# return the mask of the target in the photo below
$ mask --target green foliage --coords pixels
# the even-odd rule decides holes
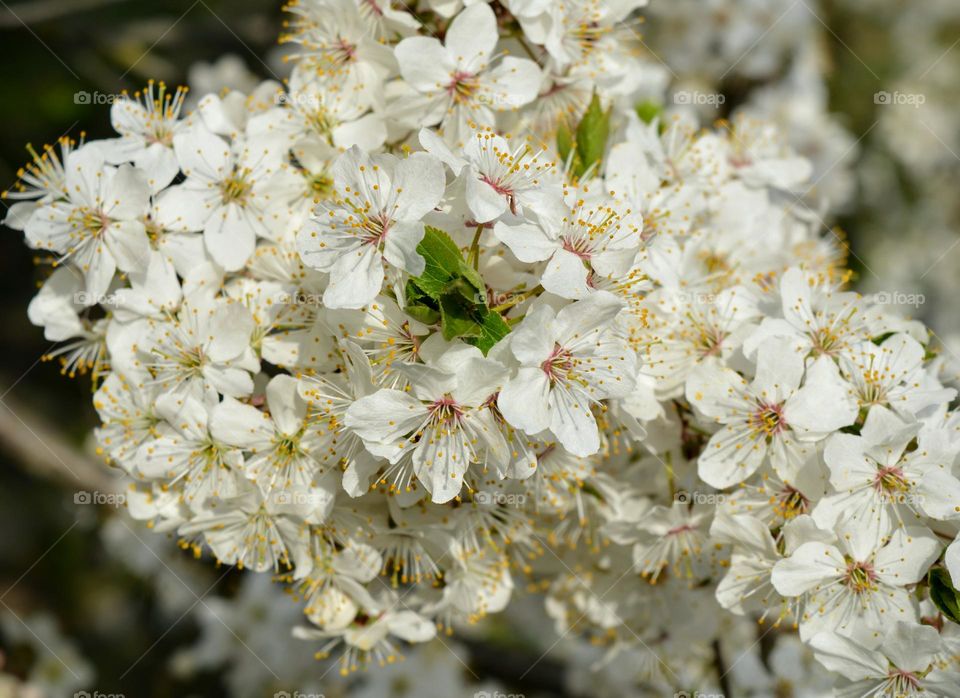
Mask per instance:
[[[653,122],[656,118],[660,116],[662,112],[662,105],[653,101],[647,100],[636,104],[635,110],[640,119],[645,123],[649,124]]]
[[[455,242],[443,231],[428,226],[423,239],[417,249],[427,263],[421,276],[409,280],[406,287],[407,312],[415,319],[430,325],[439,324],[443,336],[447,341],[459,338],[478,347],[485,354],[511,330],[500,314],[488,308],[486,300],[486,287],[479,273],[467,263]]]
[[[953,584],[948,571],[940,566],[930,570],[928,577],[931,599],[935,606],[948,618],[956,623],[960,623],[960,593]]]
[[[564,162],[570,162],[571,173],[578,179],[594,174],[604,155],[609,134],[611,110],[603,110],[599,97],[594,94],[588,107],[576,128],[575,133],[571,133],[568,124],[561,122],[557,135],[557,145],[559,153]]]

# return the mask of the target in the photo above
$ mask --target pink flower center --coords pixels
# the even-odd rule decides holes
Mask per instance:
[[[568,379],[573,371],[575,363],[571,352],[555,342],[554,348],[549,357],[541,363],[541,368],[552,383]]]
[[[760,402],[756,410],[750,415],[748,422],[752,432],[767,437],[771,437],[784,431],[787,426],[783,416],[783,408],[782,404],[773,404]]]
[[[463,71],[456,71],[451,76],[451,80],[447,85],[446,90],[455,103],[460,104],[470,101],[473,97],[479,85],[479,82],[474,74]]]
[[[865,562],[854,562],[849,562],[843,582],[846,586],[857,594],[861,594],[874,591],[877,588],[875,584],[877,577],[872,564]]]
[[[454,424],[459,424],[463,417],[464,411],[448,393],[441,398],[435,401],[429,405],[428,410],[431,424],[436,426]]]
[[[878,469],[874,478],[873,487],[878,493],[887,494],[896,494],[908,491],[910,488],[901,468],[897,466],[889,466]]]

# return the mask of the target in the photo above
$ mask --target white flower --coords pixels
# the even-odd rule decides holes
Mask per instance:
[[[371,302],[380,291],[384,278],[384,260],[415,276],[423,272],[425,262],[416,249],[425,232],[421,219],[437,205],[443,195],[445,180],[441,164],[434,157],[418,152],[402,160],[390,155],[369,155],[354,146],[338,159],[334,167],[335,192],[331,200],[320,204],[310,224],[298,234],[298,246],[306,265],[330,273],[330,281],[323,298],[325,306],[336,308],[359,308]]]
[[[931,665],[931,658],[940,651],[942,642],[935,628],[896,620],[890,625],[879,648],[872,649],[834,632],[822,632],[811,638],[810,643],[818,660],[825,666],[849,679],[851,683],[836,690],[838,698],[856,698],[860,696],[904,696],[954,698],[960,697],[960,672],[944,671]]]
[[[483,358],[477,349],[465,346],[449,350],[434,366],[408,365],[401,368],[410,381],[412,395],[399,390],[385,389],[358,400],[346,412],[346,425],[367,442],[369,448],[395,462],[408,450],[412,450],[413,466],[417,477],[431,494],[434,502],[443,503],[459,495],[466,471],[471,464],[480,462],[483,452],[491,454],[493,463],[502,462],[506,459],[506,445],[485,404],[499,389],[503,371],[499,363]]]
[[[381,465],[380,461],[366,449],[362,439],[345,425],[346,413],[353,403],[375,391],[370,362],[357,345],[345,340],[341,345],[341,351],[344,361],[344,370],[340,373],[301,377],[298,387],[299,395],[307,402],[313,420],[319,420],[321,427],[329,433],[331,438],[323,462],[330,460],[343,466],[342,486],[351,497],[360,497],[369,490],[373,476]]]
[[[308,412],[307,404],[298,394],[296,378],[286,375],[278,375],[271,379],[265,389],[265,412],[227,396],[212,410],[210,431],[218,440],[249,452],[243,465],[244,475],[258,484],[265,494],[284,491],[292,488],[308,490],[313,504],[319,509],[330,509],[334,496],[319,487],[311,487],[321,464],[327,444],[321,425]]]
[[[131,98],[126,96],[113,104],[111,108],[111,121],[120,138],[104,141],[102,147],[107,158],[113,164],[131,162],[146,173],[151,191],[157,192],[168,186],[177,174],[180,168],[173,146],[173,137],[185,129],[186,122],[179,120],[187,90],[180,88],[171,93],[161,81],[156,89],[156,83],[150,81],[143,93],[138,92]]]
[[[756,187],[770,186],[787,190],[796,189],[811,177],[813,169],[811,163],[805,158],[796,156],[783,141],[780,133],[776,127],[769,123],[753,120],[742,114],[735,119],[729,131],[729,143],[728,163],[737,176],[749,186]]]
[[[315,558],[311,572],[300,584],[300,589],[306,600],[305,614],[314,623],[327,630],[337,630],[345,628],[354,621],[361,607],[373,607],[376,603],[364,585],[374,580],[380,572],[382,561],[380,554],[371,546],[358,543],[339,549],[315,537]]]
[[[259,370],[259,361],[248,343],[253,329],[253,320],[249,313],[241,304],[234,302],[219,302],[210,307],[185,303],[176,316],[167,321],[150,321],[151,333],[143,348],[144,357],[143,365],[147,368],[162,391],[191,396],[201,400],[209,393],[240,397],[250,394],[254,388],[251,373]]]
[[[281,43],[291,42],[299,45],[299,52],[291,53],[292,57],[300,59],[307,68],[323,76],[331,91],[338,91],[367,105],[379,104],[382,100],[381,88],[383,81],[395,69],[395,62],[389,47],[381,43],[371,30],[369,20],[365,18],[356,0],[309,0],[291,5],[288,9],[294,16],[290,23],[290,33],[281,37]]]
[[[248,124],[247,134],[249,139],[263,143],[272,151],[293,149],[295,153],[299,151],[302,141],[320,140],[338,148],[347,148],[357,145],[368,151],[377,150],[387,138],[386,126],[381,115],[367,112],[366,106],[356,101],[353,95],[330,90],[313,68],[300,64],[293,69],[288,93],[279,93],[277,101],[288,108],[270,109],[253,117]]]
[[[830,482],[837,493],[821,500],[812,514],[822,528],[833,528],[841,517],[849,517],[875,537],[889,535],[895,528],[915,523],[922,515],[939,520],[960,518],[960,481],[950,472],[955,458],[925,432],[914,442],[921,425],[904,423],[883,406],[875,406],[870,411],[859,436],[840,433],[832,435],[826,443],[823,458],[830,471]],[[907,450],[913,442],[917,447],[913,450]]]
[[[927,528],[911,527],[897,529],[888,540],[878,540],[852,522],[841,522],[835,544],[814,541],[803,543],[792,554],[775,565],[771,579],[776,591],[787,597],[808,595],[807,611],[801,621],[801,638],[808,638],[825,629],[844,634],[864,643],[869,643],[882,636],[884,628],[897,620],[918,621],[917,602],[906,587],[918,582],[941,551],[941,544]]]
[[[885,405],[909,420],[929,406],[950,401],[957,395],[955,390],[941,387],[934,377],[926,375],[923,366],[925,350],[921,344],[905,333],[897,333],[888,337],[880,344],[870,341],[860,343],[852,347],[841,357],[840,366],[846,378],[851,384],[862,407],[868,408],[874,405]]]
[[[65,199],[67,195],[65,166],[77,143],[63,135],[58,141],[60,154],[57,153],[57,148],[51,145],[45,147],[42,152],[38,152],[31,146],[26,147],[32,159],[27,165],[18,172],[18,181],[11,189],[3,192],[0,198],[8,209],[3,224],[16,230],[24,230],[29,219],[38,208],[53,201]],[[5,203],[11,199],[15,202],[12,204]]]
[[[150,248],[143,220],[148,205],[150,192],[143,172],[129,165],[114,167],[105,164],[104,154],[97,146],[89,144],[70,153],[64,165],[65,173],[64,183],[66,198],[43,205],[28,220],[25,231],[31,246],[57,253],[61,263],[69,262],[84,275],[88,306],[99,302],[105,295],[116,271],[130,272],[145,268]]]
[[[201,511],[210,497],[227,499],[240,493],[239,479],[243,463],[243,455],[239,449],[220,441],[211,434],[209,427],[209,406],[189,395],[181,398],[173,394],[165,394],[158,399],[156,405],[158,415],[165,419],[168,426],[157,439],[141,448],[136,468],[144,477],[168,480],[170,486],[176,486],[182,479],[184,500],[195,511]]]
[[[657,393],[668,397],[680,391],[692,371],[699,365],[727,361],[755,328],[755,321],[761,317],[755,296],[744,286],[733,286],[716,294],[690,291],[664,294],[658,297],[648,319],[649,327],[642,330],[644,337],[643,361],[647,372],[656,378]]]
[[[745,343],[744,350],[750,356],[771,337],[789,338],[814,355],[838,356],[850,352],[854,344],[858,344],[865,334],[878,335],[885,329],[875,312],[871,311],[857,294],[837,291],[828,280],[813,277],[798,268],[791,268],[784,273],[779,284],[782,318],[766,317],[760,327]]]
[[[805,370],[803,357],[790,343],[769,341],[758,350],[755,378],[749,382],[732,369],[706,364],[697,367],[691,374],[686,386],[686,397],[699,412],[723,426],[710,439],[699,459],[698,472],[702,480],[717,488],[730,487],[750,477],[766,459],[787,483],[793,479],[816,441],[822,440],[832,432],[853,423],[857,415],[857,405],[842,382],[837,367],[829,357],[822,357]]]
[[[487,130],[476,131],[473,138],[467,138],[462,150],[463,157],[454,153],[432,130],[422,129],[418,138],[425,149],[448,165],[455,175],[464,179],[466,202],[476,223],[487,223],[507,214],[520,215],[526,210],[538,212],[553,198],[560,198],[560,189],[550,178],[555,163],[541,159],[543,153],[534,151],[529,141],[514,146],[506,139]]]
[[[317,654],[321,657],[328,656],[330,650],[342,642],[345,646],[345,652],[340,661],[342,675],[346,675],[362,666],[366,667],[372,659],[382,666],[396,661],[400,655],[390,636],[411,642],[424,642],[433,638],[436,633],[436,627],[413,610],[397,610],[402,600],[391,594],[384,594],[367,613],[360,614],[349,626],[328,631],[304,627],[294,628],[294,636],[305,640],[324,639],[329,640]]]
[[[599,431],[591,408],[602,399],[627,396],[632,390],[636,376],[635,355],[615,327],[613,322],[623,306],[619,300],[606,292],[597,292],[556,312],[545,304],[531,311],[510,336],[510,349],[521,365],[516,375],[505,384],[496,403],[507,422],[532,435],[548,430],[570,453],[581,456],[593,455],[600,449]]]
[[[620,211],[606,203],[596,203],[579,199],[570,206],[560,203],[539,217],[539,223],[521,223],[516,225],[500,222],[494,228],[495,235],[524,263],[548,261],[541,277],[541,284],[548,291],[564,298],[577,299],[585,297],[603,280],[616,280],[626,275],[638,256],[643,226],[642,218],[628,209]]]
[[[191,536],[201,534],[220,561],[258,572],[295,568],[296,579],[306,576],[313,565],[309,552],[309,533],[302,508],[295,503],[285,502],[279,497],[264,497],[257,488],[250,486],[235,496],[225,499],[210,507],[179,529],[180,535]]]
[[[279,162],[279,154],[272,157],[254,144],[240,140],[229,144],[198,121],[173,138],[175,152],[187,180],[164,193],[166,205],[176,210],[182,229],[203,231],[206,248],[214,260],[227,271],[237,271],[251,258],[258,237],[276,238],[290,213],[288,206],[300,193],[302,182]]]
[[[443,43],[434,38],[418,36],[405,39],[396,46],[395,53],[401,74],[410,91],[397,97],[390,109],[397,114],[413,113],[411,126],[431,126],[438,123],[445,139],[450,144],[462,144],[468,140],[468,125],[471,121],[481,126],[493,126],[495,112],[519,108],[535,99],[542,80],[541,70],[533,61],[509,56],[502,58],[493,66],[498,39],[497,22],[493,11],[486,3],[477,3],[467,8],[455,17],[447,29]]]

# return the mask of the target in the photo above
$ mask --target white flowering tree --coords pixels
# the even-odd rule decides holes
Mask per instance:
[[[342,671],[395,662],[405,648],[503,612],[514,597],[538,591],[557,633],[594,640],[604,666],[633,657],[632,678],[655,695],[726,690],[736,657],[718,662],[720,640],[757,620],[820,660],[797,685],[831,671],[843,696],[960,696],[960,419],[926,327],[847,289],[846,245],[827,225],[831,197],[812,194],[816,169],[773,124],[743,113],[704,129],[691,110],[661,108],[670,73],[644,53],[635,18],[647,0],[423,2],[417,12],[378,1],[304,0],[289,5],[290,80],[203,98],[187,114],[181,93],[156,85],[112,105],[113,140],[78,142],[65,138],[26,165],[5,222],[56,267],[28,309],[70,370],[91,373],[100,451],[128,483],[129,514],[210,559],[275,578],[301,600],[303,615],[293,634],[340,658]]]

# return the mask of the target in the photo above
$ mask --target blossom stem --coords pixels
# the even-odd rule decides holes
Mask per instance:
[[[481,234],[485,227],[485,223],[478,223],[471,244],[468,254],[467,261],[476,271],[479,267],[479,245]]]
[[[501,313],[521,303],[530,298],[538,295],[543,292],[544,288],[540,285],[537,286],[525,292],[519,293],[515,295],[507,301],[490,309],[496,312]]]

